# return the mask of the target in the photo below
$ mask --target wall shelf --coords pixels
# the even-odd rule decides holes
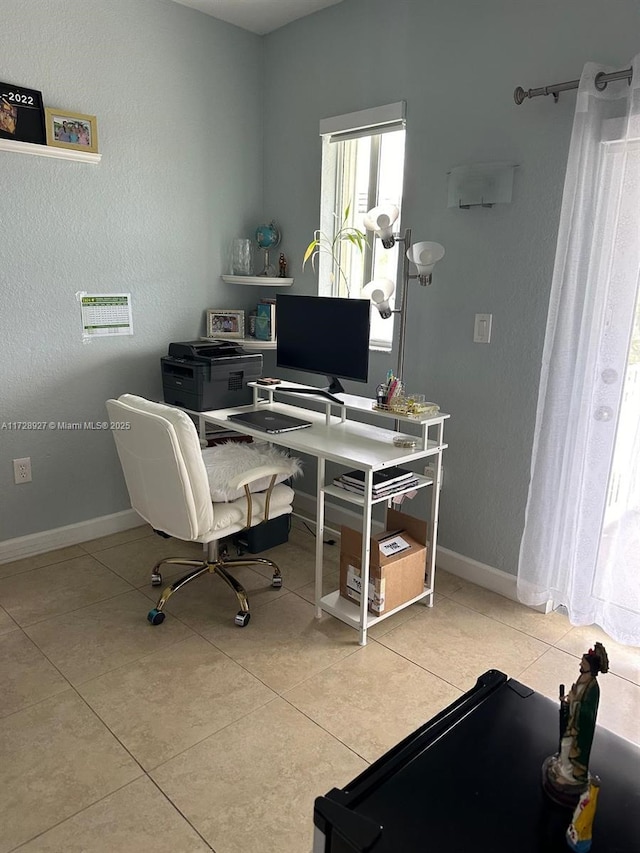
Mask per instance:
[[[0,139],[0,151],[6,151],[60,159],[70,160],[95,164],[99,163],[102,155],[99,153],[94,153],[79,151],[51,146],[10,140]]]
[[[226,339],[223,340],[228,340],[232,343],[235,343],[248,350],[275,350],[277,346],[276,341],[265,341],[254,338],[242,338]],[[221,340],[204,336],[200,336],[200,340],[204,341]]]
[[[222,280],[229,283],[254,286],[277,287],[290,287],[294,282],[294,278],[287,278],[259,276],[221,275]]]

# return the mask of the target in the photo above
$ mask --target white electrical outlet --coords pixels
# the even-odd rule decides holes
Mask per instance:
[[[31,461],[30,457],[26,457],[13,460],[14,474],[14,480],[15,484],[20,484],[30,482],[32,481],[31,465]]]
[[[424,475],[435,482],[436,474],[436,470],[435,466],[427,465],[424,469]],[[444,477],[444,466],[442,466],[441,469],[440,488],[442,488]]]

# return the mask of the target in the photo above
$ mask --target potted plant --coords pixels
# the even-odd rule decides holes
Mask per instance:
[[[341,256],[341,243],[347,243],[359,250],[361,255],[369,244],[366,233],[354,227],[349,224],[350,204],[348,204],[344,212],[342,221],[336,229],[333,239],[320,230],[315,230],[313,239],[306,248],[303,259],[302,267],[303,271],[307,263],[311,258],[312,269],[316,272],[316,260],[320,254],[329,254],[333,262],[330,278],[332,285],[335,281],[335,272],[337,268],[338,276],[342,278],[348,294],[350,294],[348,279],[340,262]],[[338,219],[337,214],[333,213],[334,217]]]

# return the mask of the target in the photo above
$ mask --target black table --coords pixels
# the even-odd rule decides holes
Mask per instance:
[[[475,687],[375,762],[342,790],[334,789],[316,800],[314,811],[314,853],[466,853],[568,853],[565,834],[573,811],[553,804],[541,790],[541,767],[545,758],[557,750],[559,733],[558,704],[494,669],[479,678]],[[592,853],[640,853],[640,748],[602,728],[596,728],[589,769],[602,779],[594,825]]]

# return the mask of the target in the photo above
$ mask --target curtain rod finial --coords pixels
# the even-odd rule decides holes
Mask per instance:
[[[527,96],[528,98],[528,93],[521,87],[517,87],[514,91],[514,100],[517,105],[521,105],[524,101]]]

